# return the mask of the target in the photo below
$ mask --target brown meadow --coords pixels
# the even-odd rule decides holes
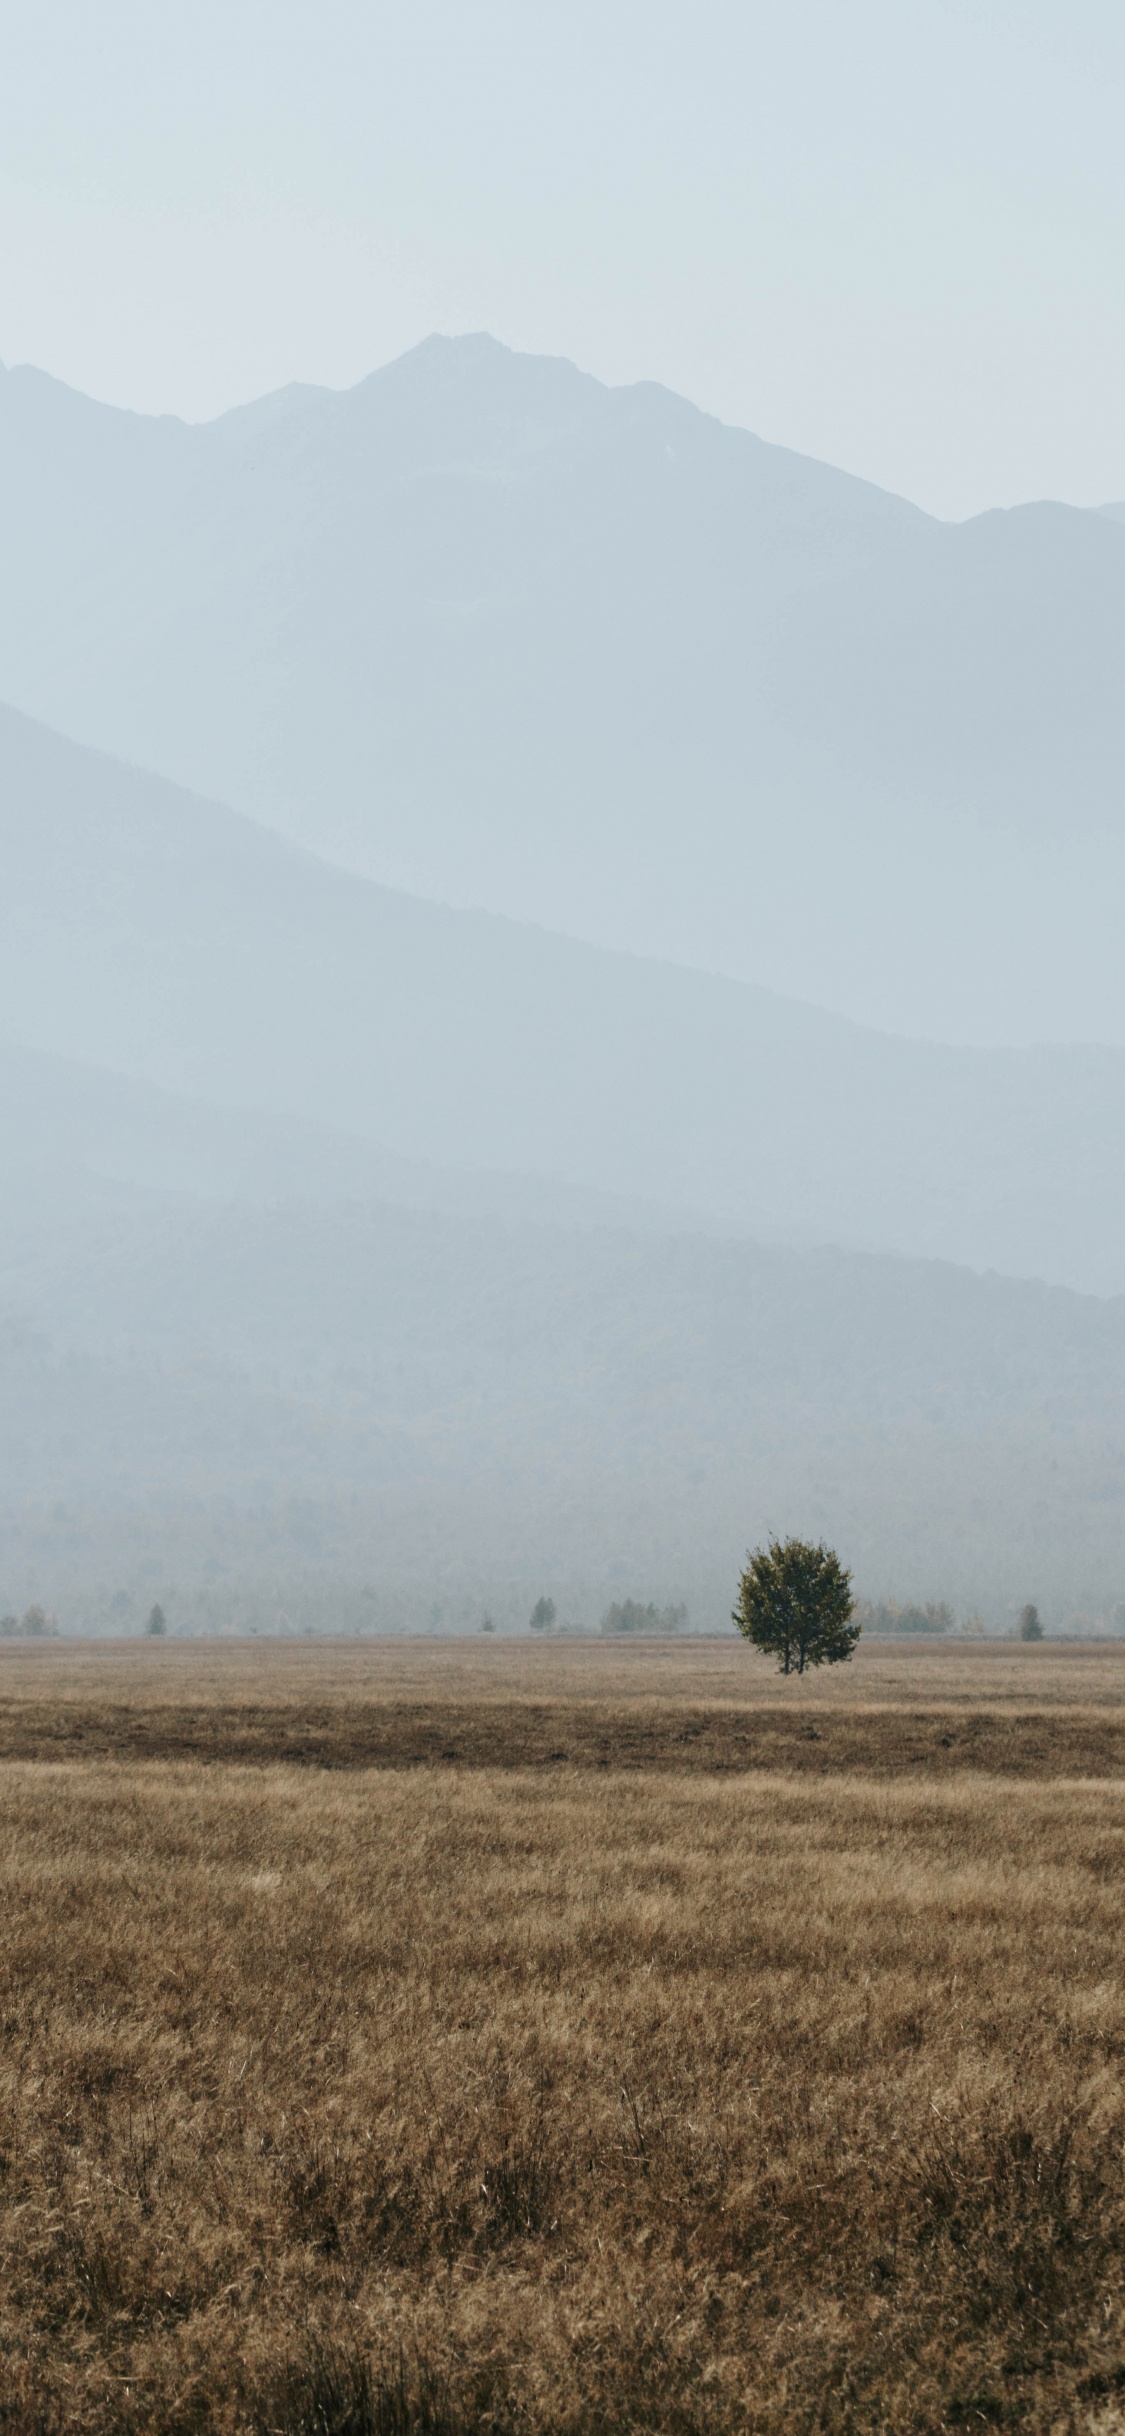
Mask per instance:
[[[817,1685],[783,1686],[740,1650],[170,1648],[6,1650],[0,1668],[0,2430],[371,2436],[759,2430],[1125,2429],[1125,1767],[1125,1652],[882,1651]]]

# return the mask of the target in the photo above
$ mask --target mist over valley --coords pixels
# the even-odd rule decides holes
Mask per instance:
[[[1125,1003],[1120,999],[1122,516],[1042,506],[946,527],[885,492],[719,424],[653,384],[619,391],[483,339],[433,340],[346,395],[297,388],[199,428],[105,409],[30,370],[0,376],[0,1055],[0,1604],[45,1600],[66,1622],[110,1630],[159,1594],[180,1629],[519,1625],[542,1590],[582,1629],[617,1595],[685,1603],[696,1627],[725,1628],[732,1576],[752,1536],[792,1527],[842,1542],[866,1598],[942,1599],[1002,1627],[1033,1584],[1053,1620],[1109,1621],[1125,1598]]]

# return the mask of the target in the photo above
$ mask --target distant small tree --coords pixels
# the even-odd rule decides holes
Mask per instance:
[[[732,1619],[741,1633],[758,1649],[777,1656],[781,1673],[803,1675],[807,1668],[849,1660],[860,1637],[861,1626],[851,1622],[855,1606],[850,1577],[833,1550],[794,1539],[774,1541],[750,1554],[739,1582],[738,1600]]]
[[[150,1612],[144,1629],[147,1635],[157,1637],[165,1635],[167,1630],[166,1618],[160,1604],[155,1604]]]
[[[1040,1642],[1044,1637],[1043,1628],[1036,1604],[1028,1603],[1023,1608],[1020,1615],[1018,1627],[1018,1637],[1025,1642]]]
[[[47,1615],[41,1606],[34,1604],[29,1606],[21,1620],[19,1628],[21,1634],[30,1637],[42,1637],[55,1634],[56,1629],[55,1620]]]
[[[481,1621],[479,1629],[482,1632],[490,1634],[494,1633],[496,1628],[493,1620],[490,1614],[486,1612]]]
[[[548,1597],[540,1597],[533,1608],[529,1620],[529,1628],[537,1632],[549,1629],[556,1620],[556,1607],[554,1601]]]

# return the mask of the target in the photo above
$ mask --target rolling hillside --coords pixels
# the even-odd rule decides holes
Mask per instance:
[[[613,1594],[686,1598],[697,1623],[721,1624],[746,1542],[775,1527],[830,1532],[870,1596],[946,1597],[1002,1620],[1030,1594],[1056,1613],[1110,1614],[1125,1595],[1125,1307],[935,1264],[590,1226],[563,1227],[360,1203],[251,1205],[150,1194],[130,1203],[69,1201],[45,1227],[5,1196],[0,1217],[0,1599],[14,1606],[36,1595],[71,1617],[108,1621],[119,1588],[138,1605],[173,1588],[226,1622],[248,1598],[257,1619],[313,1597],[320,1620],[418,1622],[438,1603],[451,1622],[477,1622],[485,1605],[518,1622],[545,1585],[587,1624]]]
[[[0,1039],[112,1070],[181,1096],[358,1136],[403,1161],[540,1178],[533,1209],[569,1215],[575,1193],[667,1204],[679,1217],[811,1244],[828,1242],[945,1258],[1107,1293],[1125,1291],[1125,1053],[1111,1049],[962,1050],[890,1039],[751,986],[594,948],[498,918],[443,909],[340,873],[243,818],[69,744],[12,712],[0,713]],[[367,1153],[307,1142],[345,1191],[386,1190]],[[274,1137],[279,1182],[306,1154]],[[181,1162],[163,1180],[193,1180]]]

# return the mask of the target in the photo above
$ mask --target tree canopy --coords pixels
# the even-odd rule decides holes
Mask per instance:
[[[807,1668],[849,1660],[860,1637],[860,1625],[851,1621],[855,1606],[850,1577],[833,1550],[792,1538],[783,1542],[776,1539],[751,1553],[740,1579],[738,1597],[732,1619],[745,1638],[762,1651],[777,1656],[781,1673],[803,1675]]]

